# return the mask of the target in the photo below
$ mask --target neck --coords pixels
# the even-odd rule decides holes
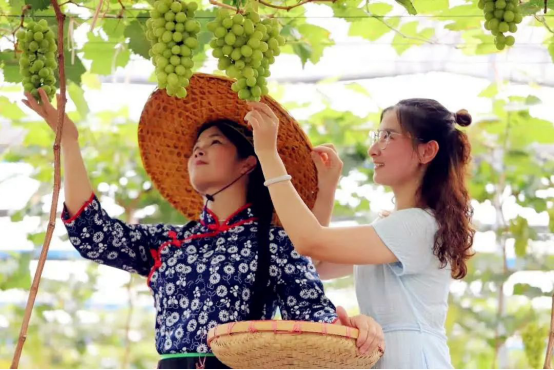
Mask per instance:
[[[395,211],[400,210],[419,207],[420,205],[418,201],[419,196],[418,196],[420,184],[419,180],[392,187],[395,199]]]
[[[241,207],[245,205],[247,201],[246,190],[245,191],[247,185],[245,177],[221,192],[214,196],[214,200],[207,203],[208,208],[217,216],[221,223],[234,213]],[[209,189],[208,194],[212,194],[220,190],[222,188],[220,187],[216,189]],[[204,202],[206,202],[206,198],[204,196]]]

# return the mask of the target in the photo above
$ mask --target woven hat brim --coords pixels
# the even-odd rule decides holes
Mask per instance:
[[[246,102],[239,100],[237,94],[231,90],[232,79],[224,77],[198,73],[191,77],[187,97],[183,99],[168,96],[165,90],[157,90],[152,93],[145,105],[139,122],[138,137],[140,152],[143,164],[153,183],[163,197],[189,219],[198,219],[203,207],[203,198],[195,191],[190,183],[187,163],[192,151],[198,130],[204,123],[219,119],[229,119],[248,127],[243,118],[249,110]],[[315,202],[317,194],[317,171],[310,155],[312,148],[308,138],[299,125],[275,100],[267,96],[260,101],[270,106],[280,121],[278,140],[278,151],[292,179],[293,184],[306,204],[311,209]]]

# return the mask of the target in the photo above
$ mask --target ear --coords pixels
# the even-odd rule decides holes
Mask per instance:
[[[419,144],[418,149],[419,159],[421,164],[427,164],[431,162],[436,156],[439,150],[439,145],[437,141],[433,140],[426,143]]]
[[[247,174],[253,171],[257,165],[258,161],[256,157],[252,155],[245,159],[242,164],[241,173],[243,174]]]

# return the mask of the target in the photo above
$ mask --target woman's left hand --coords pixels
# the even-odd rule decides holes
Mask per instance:
[[[246,115],[244,119],[253,129],[254,147],[255,151],[258,156],[263,155],[272,154],[277,152],[277,138],[279,126],[279,120],[270,107],[263,103],[249,102],[248,105],[251,109]]]
[[[353,317],[349,317],[345,309],[339,306],[337,309],[337,314],[339,318],[339,324],[356,328],[359,330],[359,335],[356,344],[359,355],[364,355],[379,351],[383,354],[385,350],[384,334],[381,326],[371,317],[364,315],[358,315]]]

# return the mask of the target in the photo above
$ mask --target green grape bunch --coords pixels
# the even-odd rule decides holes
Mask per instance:
[[[509,32],[515,34],[518,28],[517,25],[521,23],[523,18],[519,8],[519,0],[479,0],[478,7],[484,11],[485,19],[485,29],[489,30],[495,37],[495,44],[498,50],[502,50],[507,46],[513,46],[515,43],[515,37],[512,35],[504,35]]]
[[[543,354],[546,346],[546,338],[548,338],[548,327],[539,325],[535,320],[526,325],[526,327],[520,332],[524,345],[525,352],[530,368],[539,369],[543,358]]]
[[[156,68],[155,72],[160,90],[165,88],[168,95],[184,99],[187,95],[186,88],[189,84],[189,80],[193,74],[193,53],[199,46],[198,37],[201,27],[200,23],[194,18],[198,5],[195,1],[185,2],[177,0],[156,0],[150,14],[150,18],[146,21],[147,28],[146,37],[152,43],[149,53]]]
[[[275,61],[275,57],[281,54],[280,47],[285,45],[285,38],[280,35],[280,26],[276,19],[266,19],[262,21],[258,13],[252,9],[247,9],[245,14],[233,14],[224,9],[220,9],[217,14],[216,19],[207,25],[208,29],[215,36],[209,44],[213,49],[213,56],[218,59],[218,68],[226,72],[227,76],[237,80],[232,85],[233,91],[237,92],[240,99],[247,101],[260,101],[261,97],[268,94],[267,79],[270,75],[270,67]]]
[[[23,85],[25,92],[29,92],[36,100],[40,101],[38,90],[40,87],[45,91],[49,99],[52,100],[56,92],[56,83],[55,70],[58,66],[55,54],[57,50],[56,38],[54,33],[49,27],[47,21],[43,19],[38,22],[31,21],[27,22],[26,26],[16,33],[18,49],[21,53],[19,60],[20,72],[23,77]]]

